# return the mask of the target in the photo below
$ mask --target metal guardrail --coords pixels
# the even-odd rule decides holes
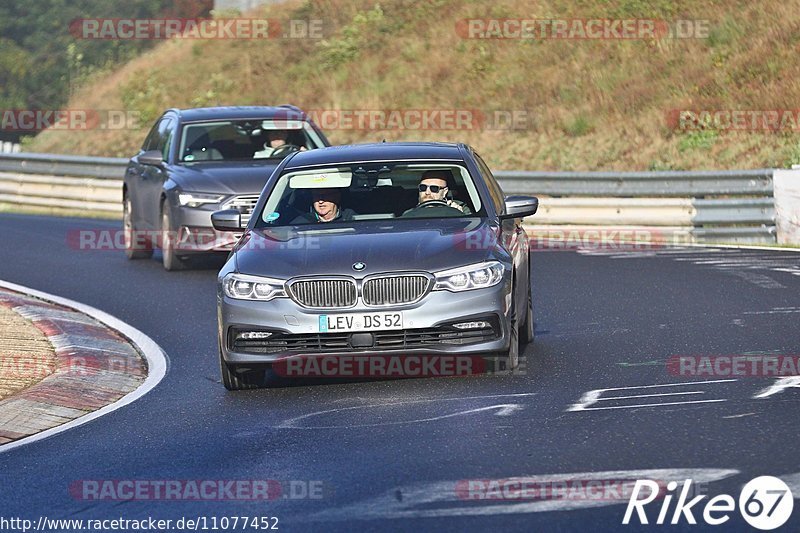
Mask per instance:
[[[527,171],[498,171],[494,173],[506,193],[519,193],[535,191],[539,194],[555,196],[645,197],[690,197],[724,195],[746,195],[759,196],[772,195],[772,169],[758,169],[754,170],[615,172],[549,172]]]
[[[0,154],[0,202],[44,210],[54,213],[73,213],[77,211],[88,211],[101,216],[118,217],[122,211],[122,181],[127,163],[126,159],[31,153]]]
[[[540,196],[540,212],[528,221],[538,226],[567,227],[641,226],[685,229],[695,242],[775,243],[775,212],[773,194],[773,169],[726,171],[576,172],[500,171],[494,174],[507,194],[534,194]],[[0,203],[47,208],[52,212],[86,210],[117,217],[121,212],[121,186],[127,159],[30,153],[0,154]]]
[[[531,225],[579,225],[584,229],[594,226],[632,226],[688,228],[688,242],[776,243],[775,210],[773,192],[773,169],[748,170],[621,172],[572,172],[496,171],[495,175],[506,193],[533,194],[552,197],[540,199],[540,213],[530,219]]]
[[[0,172],[15,172],[27,174],[38,174],[56,176],[66,176],[93,177],[103,179],[123,179],[125,170],[128,160],[120,158],[91,157],[34,153],[19,153],[15,154],[0,154]]]

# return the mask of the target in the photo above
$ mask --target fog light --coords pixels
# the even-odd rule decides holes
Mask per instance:
[[[468,322],[453,324],[453,327],[460,329],[481,329],[486,328],[491,326],[487,321],[475,321],[473,322]]]
[[[246,331],[237,333],[236,340],[245,340],[264,339],[269,337],[273,334],[271,332],[255,331]]]
[[[178,244],[184,244],[192,238],[192,232],[188,226],[183,226],[178,230],[177,238]]]

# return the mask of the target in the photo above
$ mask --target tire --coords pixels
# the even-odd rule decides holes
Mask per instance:
[[[168,209],[162,206],[161,223],[161,238],[162,260],[164,269],[168,271],[173,271],[185,269],[188,265],[188,260],[179,257],[176,252],[175,247],[174,231],[172,227],[172,223],[170,219]]]
[[[520,339],[523,345],[526,345],[535,341],[535,329],[533,308],[532,301],[532,297],[530,293],[530,289],[529,287],[528,299],[528,303],[525,322],[520,329]]]
[[[234,368],[224,360],[220,351],[219,358],[220,362],[221,380],[226,389],[231,391],[242,390],[250,390],[259,388],[263,384],[264,378],[264,370],[252,370],[240,373],[236,372]]]
[[[134,248],[132,236],[137,233],[132,221],[132,203],[126,195],[123,199],[123,227],[124,249],[126,257],[130,260],[150,258],[153,254],[152,243],[147,242],[148,248],[143,250]]]
[[[511,322],[509,330],[509,349],[501,353],[498,362],[498,366],[497,370],[502,373],[510,373],[518,367],[519,363],[520,344],[519,333],[519,326],[517,318],[515,305],[512,304],[512,311]]]

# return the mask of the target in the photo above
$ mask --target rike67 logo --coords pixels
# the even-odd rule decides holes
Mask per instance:
[[[666,495],[659,490],[660,486],[655,480],[636,480],[622,523],[626,525],[638,522],[645,525],[650,523],[644,507],[658,499],[662,500],[660,508],[655,524],[661,525],[668,524],[676,525],[682,523],[697,524],[695,513],[701,514],[703,520],[706,524],[714,526],[726,523],[737,506],[734,497],[726,494],[718,495],[707,501],[703,507],[698,505],[707,496],[703,494],[690,499],[692,480],[685,480],[678,495],[678,483],[674,481],[668,482]],[[793,496],[789,487],[781,479],[770,476],[760,476],[748,482],[741,490],[738,500],[738,511],[747,523],[754,528],[761,530],[773,530],[785,524],[791,515],[793,508]],[[677,496],[677,501],[670,517],[670,509],[673,496]]]

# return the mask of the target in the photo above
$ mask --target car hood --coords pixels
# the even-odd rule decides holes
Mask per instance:
[[[309,275],[347,275],[357,277],[388,271],[424,271],[433,272],[484,261],[489,258],[508,259],[508,254],[498,243],[498,226],[485,219],[428,219],[364,222],[327,228],[295,226],[282,228],[256,229],[246,233],[237,246],[235,253],[237,269],[241,273],[285,279]],[[356,271],[352,266],[360,261],[366,265],[362,271]]]
[[[169,174],[171,179],[183,190],[195,192],[230,194],[259,194],[270,176],[280,162],[273,159],[269,164],[263,161],[200,163],[185,166],[177,165],[171,166]]]

